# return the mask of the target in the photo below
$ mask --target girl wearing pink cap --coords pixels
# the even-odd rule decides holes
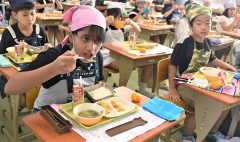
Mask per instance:
[[[60,104],[65,103],[71,100],[72,86],[75,79],[79,79],[81,75],[83,81],[83,85],[86,86],[92,85],[97,83],[103,79],[102,66],[102,55],[98,52],[101,46],[105,36],[106,20],[104,16],[96,9],[92,7],[88,6],[80,6],[78,7],[74,7],[68,10],[63,16],[64,20],[69,23],[71,31],[69,34],[61,44],[42,53],[38,55],[37,59],[24,69],[9,80],[5,87],[5,92],[8,94],[17,94],[25,92],[31,88],[42,84],[39,94],[34,104],[34,112],[39,110],[41,106],[56,103]],[[94,58],[96,62],[90,62]],[[82,59],[77,59],[79,57]]]
[[[235,29],[239,29],[240,23],[240,16],[236,11],[236,4],[234,3],[229,2],[224,4],[224,9],[225,9],[222,15],[222,16],[219,17],[218,20],[216,27],[217,32],[220,33],[223,31],[233,31]],[[229,53],[232,53],[232,63],[235,67],[239,67],[240,65],[240,42],[238,39],[233,45],[232,51]]]

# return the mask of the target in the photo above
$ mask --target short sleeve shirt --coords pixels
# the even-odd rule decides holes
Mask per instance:
[[[179,73],[182,74],[188,67],[192,58],[194,50],[194,40],[192,36],[191,36],[187,38],[182,42],[184,43],[178,43],[175,47],[171,56],[170,64],[171,64],[179,68]],[[208,39],[204,39],[204,43],[202,43],[196,42],[196,49],[199,50],[210,51],[211,45],[211,41]],[[210,62],[216,59],[216,58],[213,52],[212,51],[210,57],[209,62]]]

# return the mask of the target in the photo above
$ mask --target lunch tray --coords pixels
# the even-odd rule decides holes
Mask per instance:
[[[9,59],[15,63],[20,64],[29,63],[36,59],[37,55],[38,54],[32,54],[34,55],[27,54],[27,53],[23,55],[23,59],[17,61],[15,58],[16,57],[11,56],[9,53],[5,53],[5,54]]]
[[[130,114],[137,111],[138,110],[138,106],[136,104],[136,107],[132,110],[127,113],[124,114],[118,117],[110,118],[103,117],[100,122],[94,125],[90,126],[86,126],[82,124],[78,121],[76,116],[73,114],[72,107],[72,102],[64,104],[62,104],[60,106],[60,111],[62,111],[64,113],[78,124],[86,129],[91,129],[96,127],[107,123],[112,121],[116,119],[118,119],[122,117]]]

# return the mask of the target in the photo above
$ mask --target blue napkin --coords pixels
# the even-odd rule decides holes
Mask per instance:
[[[144,109],[164,119],[168,121],[173,121],[178,120],[181,115],[184,111],[184,109],[178,106],[171,102],[167,101],[158,98],[154,98],[152,99],[143,105],[143,109]]]

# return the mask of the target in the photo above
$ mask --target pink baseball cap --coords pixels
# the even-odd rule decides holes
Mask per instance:
[[[231,2],[228,2],[223,5],[225,10],[231,8],[236,8],[236,4]]]
[[[106,29],[106,19],[101,12],[94,8],[90,6],[84,5],[79,5],[81,6],[77,6],[73,7],[66,11],[63,15],[63,20],[69,23],[69,24],[71,31],[74,31],[79,29],[85,27],[92,25],[96,25],[101,27],[105,29]]]

